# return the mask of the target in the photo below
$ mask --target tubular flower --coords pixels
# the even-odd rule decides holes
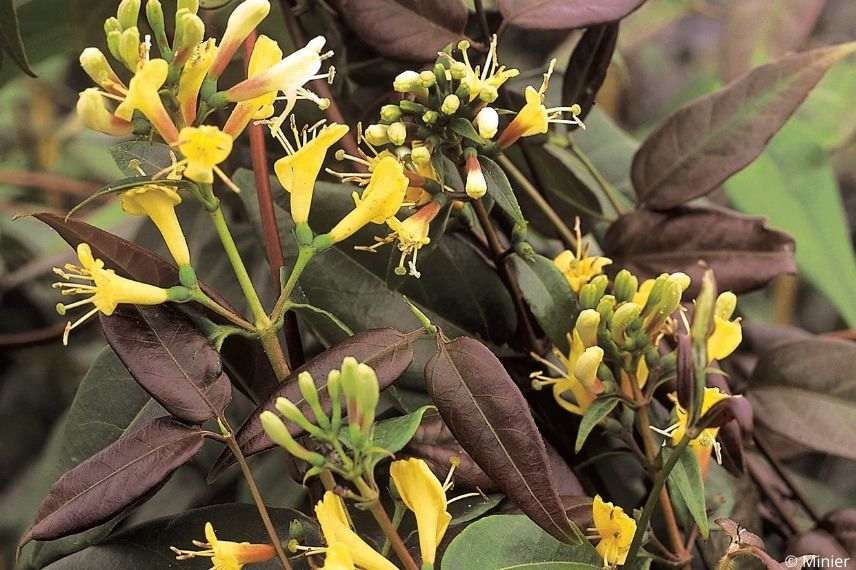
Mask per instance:
[[[320,570],[355,570],[353,558],[345,545],[341,543],[335,543],[326,549],[324,565]]]
[[[381,224],[395,215],[401,207],[409,182],[401,163],[392,156],[387,155],[380,158],[375,165],[368,185],[361,196],[354,193],[356,207],[335,225],[329,234],[334,243],[344,240],[369,223]]]
[[[423,246],[430,243],[429,232],[431,223],[440,210],[440,204],[434,200],[403,221],[399,221],[396,217],[392,217],[387,220],[387,224],[392,231],[390,235],[380,240],[372,249],[381,244],[397,240],[397,246],[401,254],[399,265],[395,269],[395,274],[402,275],[408,273],[412,276],[418,278],[422,275],[418,270],[416,264],[418,252]],[[409,269],[404,268],[406,262]],[[406,259],[410,256],[409,263]]]
[[[549,123],[559,123],[585,126],[577,116],[582,112],[578,104],[567,107],[546,108],[543,101],[556,60],[552,60],[548,70],[545,74],[541,87],[537,90],[531,86],[527,87],[524,94],[526,102],[509,125],[504,130],[497,141],[500,148],[506,148],[522,137],[526,137],[547,132]],[[572,119],[566,119],[561,118],[564,112],[571,113]]]
[[[92,303],[93,308],[77,321],[67,324],[62,343],[67,344],[70,332],[99,311],[108,316],[112,314],[119,304],[154,305],[161,304],[169,300],[169,290],[118,276],[113,270],[105,269],[103,260],[94,258],[89,244],[82,243],[77,246],[77,250],[80,266],[68,264],[61,268],[54,268],[54,272],[66,281],[54,283],[53,287],[61,290],[61,295],[88,295],[87,298],[68,304],[58,304],[56,308],[58,313],[63,315],[70,309]]]
[[[724,359],[736,350],[742,340],[742,327],[739,318],[730,320],[736,306],[736,296],[731,291],[721,293],[716,301],[714,311],[714,330],[707,342],[707,355],[709,361]]]
[[[81,66],[90,78],[102,89],[107,92],[116,95],[124,95],[126,88],[121,80],[113,70],[105,56],[98,48],[92,47],[87,47],[81,54],[79,59]]]
[[[498,89],[509,79],[518,75],[519,71],[513,68],[509,69],[499,65],[497,57],[497,38],[495,34],[491,39],[489,50],[483,68],[479,66],[473,67],[469,61],[467,51],[470,45],[466,40],[459,42],[458,47],[461,51],[464,61],[462,65],[458,62],[459,66],[453,66],[453,73],[460,71],[464,74],[460,82],[467,87],[469,103],[478,98],[488,103],[493,102],[498,96]]]
[[[273,104],[277,94],[276,89],[255,98],[237,103],[224,126],[224,131],[236,138],[244,130],[251,119],[261,120],[271,117],[274,113]],[[248,77],[254,77],[277,64],[282,58],[282,51],[276,41],[264,35],[260,35],[256,41],[248,65]]]
[[[208,521],[205,525],[205,537],[207,542],[193,541],[194,546],[205,549],[200,551],[182,550],[174,547],[170,547],[176,555],[176,560],[186,560],[198,557],[208,557],[212,559],[213,565],[212,570],[239,570],[246,564],[264,562],[272,559],[277,553],[271,544],[260,544],[245,542],[238,542],[219,540],[216,535],[212,524]]]
[[[712,427],[703,430],[697,437],[690,441],[690,446],[694,451],[702,469],[702,474],[706,473],[710,455],[712,450],[716,450],[719,456],[718,444],[716,440],[719,428]],[[673,445],[677,445],[683,438],[686,433],[687,423],[687,412],[677,403],[675,409],[677,422],[666,431],[671,435]],[[704,393],[700,415],[704,416],[715,404],[730,397],[717,388],[706,387]]]
[[[371,547],[350,528],[342,499],[330,491],[326,491],[322,500],[315,507],[315,513],[325,540],[331,547],[347,549],[354,563],[364,570],[397,570],[396,566]]]
[[[281,118],[291,112],[295,103],[299,99],[311,100],[323,108],[328,103],[302,86],[310,80],[330,77],[329,73],[318,75],[322,62],[331,56],[332,52],[320,53],[327,41],[323,36],[318,36],[309,41],[306,46],[294,52],[266,70],[239,83],[225,92],[226,101],[238,102],[256,98],[272,92],[283,91],[287,102]]]
[[[407,508],[413,511],[416,519],[422,560],[423,564],[434,564],[437,549],[448,527],[451,517],[447,510],[445,491],[441,483],[422,459],[413,458],[391,462],[390,474],[397,490]]]
[[[604,267],[612,263],[611,259],[605,257],[593,256],[588,256],[583,246],[581,241],[578,241],[578,248],[576,253],[566,250],[560,253],[554,260],[555,266],[560,270],[567,280],[574,292],[579,294],[583,286],[596,276],[602,273]]]
[[[132,124],[115,116],[108,110],[101,92],[96,88],[89,88],[80,93],[76,108],[77,113],[86,127],[96,131],[114,136],[126,136],[132,133]]]
[[[473,199],[481,199],[487,192],[487,184],[476,154],[471,152],[466,159],[466,167],[467,173],[465,187],[466,194]]]
[[[228,20],[226,28],[215,57],[209,72],[210,77],[218,78],[232,58],[234,54],[247,37],[268,14],[270,10],[270,4],[268,0],[246,0],[235,8]]]
[[[209,184],[213,182],[213,173],[219,163],[225,160],[232,151],[233,137],[214,126],[205,126],[197,127],[184,127],[179,136],[178,145],[187,162],[184,174],[187,178],[196,182]]]
[[[213,38],[196,46],[185,64],[180,77],[176,97],[182,117],[185,125],[190,125],[195,121],[197,114],[197,101],[201,86],[210,67],[216,50],[216,45]]]
[[[180,266],[191,264],[188,246],[175,211],[175,206],[181,203],[181,197],[175,189],[164,185],[148,184],[127,191],[122,194],[121,203],[123,211],[130,215],[139,216],[148,216],[158,229],[176,263]]]
[[[283,143],[288,154],[275,162],[274,167],[277,178],[286,191],[290,193],[291,214],[296,224],[307,223],[316,180],[329,148],[338,142],[349,130],[349,126],[335,123],[323,127],[315,135],[315,128],[311,129],[311,140],[307,141],[307,131],[304,130],[302,138],[295,128],[295,142],[293,146],[284,136],[278,137]]]
[[[593,502],[592,511],[594,524],[600,539],[596,547],[597,552],[603,557],[605,566],[624,565],[637,527],[636,521],[624,512],[623,508],[604,501],[600,496],[596,495]]]
[[[495,136],[498,129],[498,125],[499,119],[498,114],[494,108],[490,107],[483,107],[478,113],[475,118],[475,122],[480,136],[486,139],[491,139]]]
[[[131,80],[127,95],[124,101],[116,108],[115,115],[125,121],[131,121],[134,110],[139,110],[151,123],[165,141],[169,144],[174,144],[178,139],[178,131],[172,119],[167,112],[162,102],[158,92],[165,82],[169,71],[169,65],[164,59],[154,59],[148,61],[139,68]]]

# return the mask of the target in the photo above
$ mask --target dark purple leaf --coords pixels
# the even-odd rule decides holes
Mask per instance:
[[[824,530],[815,529],[808,532],[798,535],[793,536],[788,545],[787,552],[789,556],[816,556],[819,558],[818,563],[824,559],[844,559],[849,555],[843,545],[836,540],[835,537]],[[814,566],[810,561],[804,567],[810,568]]]
[[[296,404],[309,419],[314,418],[308,404],[304,402],[298,386],[297,379],[300,373],[306,371],[312,375],[319,389],[323,408],[329,413],[330,405],[325,390],[327,376],[330,370],[338,369],[345,357],[350,356],[374,368],[382,389],[393,383],[407,368],[413,359],[413,344],[422,332],[402,333],[393,329],[376,329],[358,333],[315,357],[293,372],[249,417],[236,434],[236,440],[247,457],[272,448],[276,445],[268,438],[258,417],[263,410],[272,409],[277,398],[286,397]],[[226,468],[234,463],[234,456],[225,450],[213,465],[208,479],[214,479]],[[293,423],[288,423],[289,430],[295,437],[303,431]]]
[[[698,262],[703,261],[714,271],[719,288],[740,293],[764,286],[775,276],[797,271],[793,257],[794,241],[784,233],[767,228],[762,218],[740,215],[727,210],[697,207],[682,207],[663,212],[640,210],[624,215],[611,225],[606,235],[604,250],[615,262],[614,266],[628,269],[642,279],[656,276],[663,272],[685,272],[694,279],[688,295],[693,296],[697,292],[703,270]]]
[[[450,342],[438,341],[438,353],[427,363],[425,374],[429,391],[444,421],[457,440],[477,463],[518,507],[547,532],[560,540],[574,542],[579,532],[567,518],[552,477],[550,463],[544,443],[529,410],[528,404],[501,363],[489,349],[475,339],[461,337]]]
[[[168,306],[146,307],[123,306],[110,317],[102,316],[101,321],[107,341],[140,385],[169,412],[181,420],[192,423],[201,423],[221,413],[231,398],[231,384],[223,371],[219,355],[185,315]]]
[[[506,22],[523,28],[536,29],[570,29],[581,28],[620,20],[639,7],[646,0],[498,0],[497,5]]]
[[[562,89],[562,100],[567,104],[578,104],[582,108],[581,119],[585,117],[594,105],[596,95],[604,81],[616,47],[619,29],[618,22],[609,24],[594,26],[587,29],[575,47],[564,75]]]
[[[832,65],[855,50],[856,44],[851,43],[798,53],[759,67],[722,89],[695,101],[672,115],[644,141],[634,157],[631,174],[634,187],[640,203],[656,209],[671,208],[713,191],[731,176],[746,166],[762,152],[771,138],[784,124]]]
[[[349,24],[361,38],[383,55],[413,61],[433,61],[445,46],[463,39],[468,13],[466,5],[462,0],[341,0],[341,12]]]
[[[821,524],[831,534],[851,553],[856,552],[856,509],[852,508],[846,508],[833,511],[827,514]]]
[[[188,461],[202,446],[204,437],[200,429],[187,426],[169,417],[162,417],[120,439],[64,474],[53,486],[40,507],[32,526],[21,540],[21,545],[33,539],[51,540],[89,529],[107,520],[142,498],[159,485],[176,469]]]

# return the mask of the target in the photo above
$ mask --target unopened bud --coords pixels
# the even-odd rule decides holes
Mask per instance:
[[[654,280],[649,292],[645,306],[643,310],[643,315],[647,316],[653,312],[657,308],[664,289],[669,280],[669,274],[663,273]]]
[[[490,85],[485,85],[480,88],[479,94],[479,99],[483,102],[488,104],[492,103],[497,100],[498,96],[498,90],[494,87]]]
[[[420,103],[406,99],[399,102],[400,109],[404,112],[409,113],[420,115],[425,113],[429,109],[425,106]]]
[[[381,146],[389,143],[390,141],[388,134],[388,126],[381,124],[372,124],[367,127],[364,133],[365,140],[371,145],[376,146]]]
[[[623,268],[616,276],[614,280],[613,292],[618,302],[624,302],[631,301],[637,292],[638,286],[638,279],[627,270]]]
[[[681,292],[685,291],[691,283],[691,278],[686,274],[682,272],[677,272],[669,275],[669,280],[677,284],[680,288]]]
[[[310,407],[317,423],[322,429],[327,430],[330,428],[330,422],[321,405],[314,380],[309,372],[303,371],[298,376],[298,386],[303,397]]]
[[[419,72],[408,70],[399,74],[393,81],[393,89],[397,92],[405,93],[421,87],[421,80]]]
[[[499,119],[497,112],[494,108],[486,106],[480,110],[475,119],[475,122],[478,129],[479,135],[486,139],[492,139],[496,134],[498,129]]]
[[[597,305],[596,310],[600,315],[602,320],[606,322],[611,322],[616,301],[613,295],[603,295]]]
[[[170,51],[169,45],[165,29],[165,22],[163,10],[160,0],[148,0],[146,4],[146,18],[153,32],[156,43],[162,55]]]
[[[341,425],[342,414],[341,401],[341,395],[340,372],[337,370],[331,370],[328,374],[326,387],[331,404],[330,429],[332,433],[337,433]]]
[[[487,184],[484,176],[476,152],[467,152],[466,165],[467,173],[465,189],[467,195],[473,199],[481,199],[487,192]]]
[[[422,119],[425,124],[430,125],[436,122],[439,117],[439,113],[432,110],[428,110],[422,115]]]
[[[585,309],[594,309],[597,305],[602,295],[598,290],[598,288],[594,283],[589,283],[580,288],[579,299],[580,306]]]
[[[601,317],[599,313],[592,309],[586,309],[580,312],[575,325],[575,329],[579,334],[584,346],[589,347],[597,345],[597,333]]]
[[[399,121],[388,126],[387,135],[389,142],[397,146],[401,146],[405,143],[407,136],[407,129],[405,124]]]
[[[119,41],[119,52],[122,60],[130,70],[135,71],[140,60],[140,35],[137,27],[133,26],[125,29],[121,34]]]
[[[307,432],[316,437],[324,435],[318,427],[309,422],[309,421],[296,405],[288,399],[280,396],[275,402],[275,406],[282,416],[294,423]]]
[[[106,41],[108,49],[112,56],[116,59],[122,61],[123,59],[120,51],[120,47],[122,32],[117,30],[112,30],[106,33]]]
[[[90,78],[100,87],[106,91],[112,92],[122,83],[110,65],[104,54],[98,49],[94,47],[84,49],[80,56],[80,62],[81,66]]]
[[[579,380],[589,389],[596,384],[598,369],[603,359],[604,353],[603,349],[598,346],[593,346],[586,349],[579,357],[574,366],[573,374]]]
[[[617,343],[622,343],[624,339],[624,333],[628,325],[640,315],[641,311],[641,306],[631,302],[627,302],[620,305],[614,313],[610,324],[610,328]]]
[[[194,14],[198,13],[199,7],[199,0],[178,0],[177,5],[177,10],[185,9]]]
[[[141,4],[140,0],[121,0],[117,10],[117,18],[122,30],[137,26]]]
[[[435,81],[442,92],[448,88],[447,70],[442,63],[436,63],[433,68],[433,72],[435,77]]]
[[[104,98],[97,88],[90,88],[80,93],[79,99],[76,108],[77,113],[84,125],[96,131],[116,136],[126,136],[132,133],[132,124],[118,119],[107,109]]]
[[[292,455],[317,467],[325,465],[325,460],[323,456],[317,453],[308,450],[297,442],[291,435],[287,427],[277,415],[268,410],[264,410],[259,416],[264,431],[273,442],[282,447]]]
[[[460,100],[455,94],[450,94],[444,98],[441,107],[441,112],[447,115],[451,115],[455,113],[460,106]]]
[[[715,305],[714,315],[722,319],[727,320],[731,318],[736,308],[737,298],[735,294],[729,290],[720,294],[717,298]]]
[[[455,80],[459,80],[465,77],[467,70],[467,66],[463,62],[453,61],[449,70],[451,77]]]
[[[679,307],[682,295],[681,287],[679,283],[673,281],[667,280],[661,290],[657,304],[646,318],[646,325],[648,330],[652,331],[658,328],[663,322],[668,317]]]
[[[414,163],[421,165],[426,165],[430,163],[431,159],[431,153],[427,146],[420,146],[412,149],[411,154],[411,158]]]
[[[706,346],[707,339],[713,329],[714,323],[714,313],[717,300],[716,293],[716,284],[712,270],[707,269],[702,278],[701,287],[695,302],[692,327],[691,331],[694,345],[698,348],[702,346]],[[728,299],[723,304],[728,305]]]
[[[433,86],[436,82],[436,78],[433,71],[426,70],[419,73],[420,85],[424,88],[429,88]]]
[[[174,44],[175,51],[180,51],[191,50],[201,43],[204,38],[205,28],[204,24],[199,16],[188,11],[181,11],[181,15],[177,16],[176,31],[176,36]]]
[[[116,17],[110,17],[105,20],[104,25],[104,31],[106,35],[113,31],[121,32],[123,28],[122,27],[119,21]]]
[[[364,433],[368,433],[374,421],[377,406],[379,399],[379,383],[375,371],[368,365],[360,363],[357,369],[358,386],[357,403],[360,419],[360,424]]]
[[[397,105],[388,104],[383,106],[380,111],[380,116],[381,120],[387,123],[391,123],[399,120],[402,114],[401,108]]]

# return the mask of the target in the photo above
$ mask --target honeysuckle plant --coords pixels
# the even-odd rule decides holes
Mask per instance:
[[[792,238],[704,198],[753,160],[832,64],[856,50],[850,43],[775,60],[670,116],[622,161],[611,154],[631,140],[593,106],[609,70],[617,74],[618,23],[641,3],[499,1],[494,8],[447,1],[272,4],[267,0],[112,1],[103,36],[79,55],[81,88],[71,123],[113,142],[112,155],[124,178],[111,181],[62,215],[36,214],[74,248],[78,261],[57,262],[59,313],[69,319],[60,336],[71,349],[92,339],[85,326],[98,320],[108,346],[94,362],[55,445],[71,449],[19,542],[20,566],[39,569],[60,558],[73,567],[188,567],[203,560],[218,570],[265,567],[341,570],[442,570],[574,567],[682,568],[749,555],[778,565],[760,542],[734,535],[731,546],[720,544],[709,523],[740,515],[720,494],[753,483],[793,536],[800,525],[776,489],[790,488],[817,532],[845,534],[846,516],[824,519],[801,495],[764,434],[753,434],[753,407],[762,407],[764,427],[801,445],[848,449],[782,425],[782,401],[762,382],[771,377],[797,391],[795,358],[814,357],[814,350],[771,351],[783,369],[768,364],[744,294],[795,270]],[[168,521],[121,522],[157,492],[166,493],[180,491]],[[126,239],[83,219],[99,203],[122,217],[122,228],[139,227],[139,239]],[[574,44],[539,48],[542,29],[583,30]],[[811,339],[836,363],[854,350]],[[759,461],[766,461],[782,482],[764,480]],[[195,472],[191,493],[174,473]],[[759,357],[763,377],[746,376]],[[74,437],[86,438],[85,452],[72,445]],[[111,417],[103,402],[123,411]]]

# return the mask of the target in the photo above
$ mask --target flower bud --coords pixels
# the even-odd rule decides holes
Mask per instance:
[[[122,61],[123,59],[120,50],[120,45],[122,32],[118,30],[112,30],[106,33],[106,41],[108,50],[115,59]]]
[[[411,154],[411,158],[414,163],[421,165],[426,165],[430,163],[431,159],[431,153],[427,146],[420,146],[412,149]]]
[[[123,28],[116,17],[110,17],[105,20],[104,25],[104,31],[106,35],[113,31],[121,32]]]
[[[357,373],[358,363],[354,357],[345,357],[340,368],[340,377],[341,388],[346,400],[349,415],[356,413],[356,409],[352,408],[352,404],[356,402],[357,386]]]
[[[388,126],[387,135],[389,142],[397,146],[401,146],[405,143],[407,135],[407,129],[405,124],[399,121]]]
[[[613,292],[618,302],[624,302],[631,301],[637,292],[638,286],[638,279],[627,270],[623,268],[616,276],[614,280]]]
[[[629,324],[639,316],[641,312],[641,306],[631,302],[627,302],[620,305],[614,313],[610,324],[610,328],[617,343],[622,343],[624,339],[624,332]]]
[[[680,288],[681,292],[685,291],[691,283],[691,278],[686,274],[681,272],[677,272],[669,275],[669,280],[677,284]]]
[[[661,290],[658,302],[649,315],[646,316],[646,327],[648,331],[655,331],[680,305],[682,294],[681,284],[675,281],[667,280]]]
[[[441,107],[441,112],[447,115],[451,115],[455,113],[460,106],[460,100],[455,94],[450,94],[444,98]]]
[[[282,416],[294,423],[314,437],[324,437],[323,432],[316,426],[310,422],[295,404],[288,399],[280,396],[275,402],[275,406]]]
[[[119,5],[117,11],[117,18],[122,30],[137,26],[141,4],[140,0],[122,0]]]
[[[337,433],[341,425],[341,417],[342,419],[340,372],[337,370],[332,370],[328,373],[327,382],[327,390],[331,405],[331,412],[330,429],[333,434]]]
[[[422,116],[422,120],[426,125],[430,125],[436,122],[439,117],[439,113],[432,110],[430,110],[425,112]]]
[[[663,273],[656,278],[650,288],[645,305],[643,309],[643,315],[647,317],[649,315],[657,308],[664,289],[669,279],[669,274]]]
[[[177,5],[177,10],[187,10],[195,15],[198,11],[199,7],[199,0],[178,0]]]
[[[436,82],[436,78],[433,71],[426,70],[419,73],[420,85],[424,88],[429,88],[433,86]]]
[[[426,112],[428,108],[420,103],[406,99],[399,102],[399,107],[403,112],[415,114],[422,114]]]
[[[383,106],[380,111],[380,116],[381,120],[387,123],[392,123],[399,120],[402,114],[401,108],[397,105],[388,104]]]
[[[376,410],[379,399],[379,383],[375,371],[369,366],[363,363],[359,363],[357,370],[358,387],[357,398],[357,404],[359,416],[359,423],[364,433],[368,433],[374,422]]]
[[[720,294],[717,298],[714,311],[715,316],[727,320],[731,318],[736,308],[737,298],[735,294],[729,290]]]
[[[389,143],[390,141],[388,135],[388,126],[381,124],[372,124],[367,127],[364,133],[364,138],[370,145],[377,146],[381,146]]]
[[[303,371],[298,376],[298,386],[304,399],[309,405],[315,417],[316,422],[322,429],[327,430],[330,428],[330,422],[321,405],[314,380],[309,372]]]
[[[602,320],[606,322],[611,322],[614,313],[614,309],[616,302],[614,296],[610,295],[603,295],[597,305],[596,311],[600,314]]]
[[[475,121],[480,136],[486,139],[491,139],[497,134],[499,118],[495,109],[487,106],[482,108],[476,116]]]
[[[200,17],[186,10],[182,10],[177,16],[175,41],[173,46],[176,52],[185,52],[184,59],[188,57],[191,50],[192,50],[204,39],[205,28],[204,24]]]
[[[122,60],[131,71],[135,71],[140,60],[140,37],[138,28],[134,26],[125,29],[121,34],[119,41],[119,52]]]
[[[115,94],[121,92],[118,88],[122,86],[122,82],[111,67],[104,54],[98,48],[92,47],[84,49],[80,56],[80,62],[81,66],[90,78],[100,87],[104,90]]]
[[[595,394],[602,390],[602,386],[597,379],[597,375],[598,369],[603,359],[604,353],[603,349],[598,346],[593,346],[586,349],[579,357],[574,366],[573,374],[579,380],[590,390],[595,386],[599,386],[601,390],[592,390]]]
[[[467,72],[467,66],[463,62],[453,61],[449,70],[451,77],[455,80],[459,80],[465,77]]]
[[[322,467],[325,463],[325,458],[319,454],[308,450],[297,442],[292,437],[287,427],[278,416],[268,410],[264,410],[259,416],[264,431],[273,442],[282,447],[292,455],[317,467]]]
[[[132,130],[131,123],[117,118],[107,109],[104,98],[97,88],[90,88],[80,93],[76,109],[78,114],[84,125],[96,131],[115,136],[126,136],[131,134]]]
[[[580,290],[579,299],[580,306],[585,309],[594,309],[597,305],[602,294],[598,292],[598,287],[592,283],[584,284]]]
[[[209,72],[209,76],[216,78],[220,76],[238,48],[247,37],[268,14],[270,10],[270,4],[268,0],[246,0],[237,6],[228,19],[226,29],[219,44],[218,50]]]
[[[420,73],[411,70],[407,70],[399,74],[393,81],[393,88],[396,92],[405,93],[422,87]]]
[[[481,199],[487,192],[487,184],[476,154],[473,152],[468,154],[466,161],[467,173],[465,190],[468,196],[473,199]]]
[[[499,95],[498,90],[494,87],[490,85],[485,85],[480,88],[479,94],[479,99],[483,102],[488,104],[492,103],[497,100]]]
[[[575,329],[579,334],[584,346],[589,347],[597,345],[597,333],[601,317],[599,313],[592,309],[586,309],[580,312],[575,325]]]
[[[715,306],[717,301],[716,292],[716,284],[712,270],[707,269],[703,276],[699,293],[696,298],[695,303],[691,333],[695,346],[705,346],[708,337],[713,330]],[[729,301],[726,297],[723,308],[727,310]]]
[[[146,18],[154,34],[156,44],[162,55],[170,51],[170,49],[165,29],[165,23],[163,9],[160,0],[148,0],[146,4]]]

